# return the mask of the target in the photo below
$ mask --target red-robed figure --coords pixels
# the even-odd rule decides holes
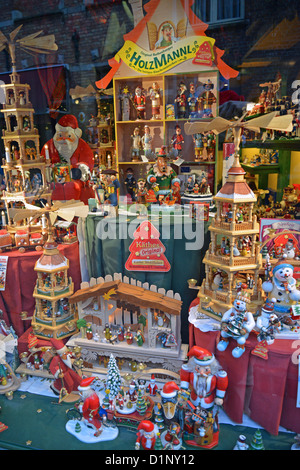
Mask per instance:
[[[76,391],[81,382],[82,378],[72,367],[72,353],[64,344],[61,340],[51,339],[51,344],[55,349],[57,354],[53,358],[50,363],[49,369],[55,379],[54,383],[51,385],[51,389],[58,394],[63,387],[69,393]]]
[[[68,200],[72,199],[81,200],[87,205],[88,199],[94,197],[94,191],[90,185],[90,173],[94,166],[94,153],[87,143],[81,138],[82,132],[78,126],[78,122],[75,116],[71,115],[64,115],[58,122],[55,127],[56,131],[53,137],[43,147],[40,154],[46,158],[50,158],[52,165],[70,166],[72,173],[72,181],[63,182],[56,182],[53,187],[52,200]]]
[[[89,377],[82,380],[80,385],[78,388],[79,391],[83,400],[83,404],[81,410],[83,417],[88,423],[90,423],[95,430],[95,436],[99,436],[102,430],[101,429],[102,424],[99,413],[100,405],[100,401],[99,397],[95,391],[91,387],[92,382],[93,382],[95,377]]]

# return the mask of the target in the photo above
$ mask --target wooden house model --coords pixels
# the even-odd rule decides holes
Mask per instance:
[[[81,288],[69,298],[69,303],[74,305],[77,310],[79,319],[84,319],[92,332],[92,339],[87,339],[86,335],[78,334],[69,339],[68,346],[80,346],[82,350],[82,357],[89,363],[99,363],[99,359],[104,356],[109,357],[112,352],[118,359],[146,363],[152,366],[157,365],[171,371],[178,372],[186,355],[187,346],[181,344],[181,310],[182,302],[180,296],[172,291],[165,291],[147,283],[143,283],[115,273],[114,277],[109,275],[104,278],[91,279],[90,283],[82,283]]]

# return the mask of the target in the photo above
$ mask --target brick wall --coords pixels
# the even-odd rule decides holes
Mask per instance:
[[[44,34],[54,34],[59,49],[56,53],[48,55],[39,55],[38,64],[65,63],[69,69],[68,84],[71,89],[77,85],[85,86],[93,84],[110,70],[107,61],[123,45],[123,35],[134,28],[134,19],[129,2],[97,0],[18,0],[10,2],[1,1],[0,29],[6,36],[15,28],[23,24],[19,37],[42,30]],[[215,39],[217,46],[225,51],[223,58],[226,63],[240,71],[238,78],[232,81],[231,87],[249,100],[257,100],[259,93],[258,84],[265,80],[273,80],[279,71],[283,76],[284,94],[289,92],[292,81],[296,79],[299,68],[299,47],[295,46],[285,51],[274,50],[267,54],[273,61],[273,66],[250,68],[239,68],[246,58],[264,58],[264,53],[255,53],[246,57],[247,52],[270,27],[274,26],[286,15],[290,20],[300,8],[299,2],[291,0],[245,0],[245,20],[239,23],[214,27],[210,25],[206,33]],[[70,100],[70,106],[67,111],[76,115],[83,110],[87,120],[90,115],[96,113],[96,103],[82,103],[76,106]],[[17,48],[17,68],[22,69],[35,66],[37,59]],[[1,51],[0,56],[0,73],[10,69],[6,51]],[[76,30],[79,35],[79,56],[76,55],[74,36]],[[48,137],[44,122],[40,131],[42,139]],[[144,5],[148,0],[143,0]]]

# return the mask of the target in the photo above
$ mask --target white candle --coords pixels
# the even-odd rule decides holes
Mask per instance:
[[[49,160],[50,159],[48,146],[46,143],[45,148],[45,152],[46,160]]]
[[[42,228],[45,229],[47,228],[47,219],[45,215],[42,215],[41,222],[42,220]]]
[[[6,147],[5,150],[5,156],[6,160],[8,163],[11,162],[11,158],[9,150],[10,149]]]
[[[109,153],[107,156],[107,164],[108,168],[111,168],[111,156]]]
[[[6,218],[5,213],[3,210],[1,213],[2,222],[2,226],[3,228],[6,224]]]

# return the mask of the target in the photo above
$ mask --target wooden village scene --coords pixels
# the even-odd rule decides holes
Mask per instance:
[[[177,373],[185,357],[187,345],[181,344],[180,331],[181,322],[180,317],[182,301],[179,294],[144,283],[116,273],[113,277],[108,275],[103,278],[91,279],[90,283],[81,283],[81,289],[69,297],[69,303],[74,305],[78,313],[78,324],[82,326],[80,332],[69,339],[67,345],[74,347],[79,345],[82,349],[82,358],[95,369],[105,365],[111,353],[115,355],[121,368],[135,370],[139,363],[145,363],[149,369],[154,367]]]

